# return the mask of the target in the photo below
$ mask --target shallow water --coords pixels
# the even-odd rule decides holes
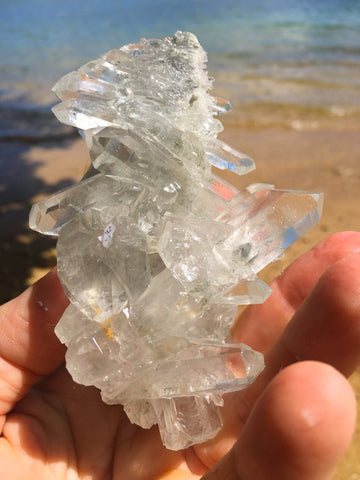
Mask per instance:
[[[151,0],[119,0],[75,2],[68,0],[17,0],[12,2],[5,0],[1,3],[0,29],[0,137],[15,138],[43,137],[49,135],[49,129],[59,135],[69,133],[50,119],[49,106],[56,100],[50,91],[52,84],[62,75],[106,51],[137,40],[141,37],[159,37],[173,34],[177,29],[193,31],[209,54],[209,70],[215,76],[217,91],[228,96],[234,105],[243,107],[244,122],[256,123],[256,114],[260,124],[264,115],[271,110],[276,125],[281,117],[297,118],[301,117],[315,128],[314,116],[346,118],[357,121],[360,113],[360,2],[355,0],[306,0],[300,1],[272,0],[254,0],[250,2],[243,0]]]

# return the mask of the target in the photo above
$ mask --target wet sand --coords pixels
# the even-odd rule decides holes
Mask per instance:
[[[322,191],[325,195],[323,215],[319,224],[290,248],[282,260],[267,268],[265,276],[268,280],[277,274],[292,260],[332,233],[345,230],[360,230],[360,172],[358,134],[354,128],[337,120],[336,125],[330,123],[322,128],[304,128],[298,123],[293,125],[294,129],[265,125],[250,128],[241,119],[241,112],[235,110],[231,115],[222,119],[225,127],[221,138],[237,149],[245,152],[254,158],[258,169],[246,176],[237,178],[230,174],[224,174],[225,178],[243,188],[254,182],[273,183],[278,188]],[[41,198],[80,179],[86,170],[89,162],[88,154],[82,139],[64,141],[33,144],[22,142],[3,142],[0,146],[0,171],[5,172],[0,179],[0,304],[16,295],[56,264],[55,240],[30,231],[28,227],[28,215],[32,204]],[[358,425],[353,443],[334,477],[335,480],[360,480],[360,462],[358,455],[360,444],[360,429]],[[360,372],[353,375],[351,380],[359,399],[360,391]]]

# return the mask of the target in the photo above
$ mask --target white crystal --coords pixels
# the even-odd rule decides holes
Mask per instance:
[[[171,38],[146,40],[111,51],[62,78],[53,89],[62,101],[53,110],[60,120],[79,129],[90,151],[93,166],[81,182],[34,205],[30,215],[30,226],[39,232],[58,236],[58,274],[71,303],[55,329],[59,339],[67,345],[66,363],[75,381],[100,388],[103,401],[112,404],[122,403],[130,420],[147,429],[157,422],[164,444],[171,449],[179,449],[212,438],[221,427],[222,394],[248,387],[264,367],[263,356],[246,345],[232,343],[230,331],[239,304],[262,303],[272,290],[256,276],[263,267],[283,254],[285,248],[316,223],[321,212],[322,196],[316,193],[277,190],[271,185],[255,183],[242,192],[212,173],[212,165],[242,175],[255,169],[253,160],[216,138],[223,126],[215,116],[230,110],[229,102],[208,95],[212,84],[205,69],[206,55],[193,34],[178,32]]]

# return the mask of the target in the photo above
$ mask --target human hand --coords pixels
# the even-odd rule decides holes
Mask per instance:
[[[147,431],[131,424],[120,406],[110,406],[103,403],[96,388],[75,384],[63,366],[65,350],[53,333],[54,327],[68,303],[54,270],[17,298],[0,307],[0,479],[5,480],[75,480],[79,479],[96,480],[244,480],[264,479],[319,480],[329,479],[336,464],[349,443],[354,428],[356,407],[353,393],[345,378],[360,364],[360,233],[341,233],[331,237],[293,263],[272,285],[274,293],[264,304],[250,307],[239,318],[234,328],[234,341],[241,341],[266,354],[266,369],[249,389],[226,396],[223,411],[224,427],[215,439],[179,452],[169,451],[163,447],[156,426]]]

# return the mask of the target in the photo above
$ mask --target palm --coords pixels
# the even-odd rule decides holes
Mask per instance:
[[[235,340],[244,342],[267,354],[267,367],[254,385],[245,391],[227,396],[223,410],[224,428],[216,439],[183,451],[175,452],[166,450],[162,445],[157,428],[144,430],[130,423],[120,406],[108,406],[101,401],[98,391],[74,383],[62,365],[63,349],[53,336],[53,325],[47,320],[50,312],[56,322],[66,303],[53,274],[28,295],[21,305],[21,313],[16,313],[12,304],[5,305],[0,315],[0,326],[10,331],[0,341],[0,349],[3,359],[0,369],[0,411],[3,415],[3,435],[0,439],[0,478],[7,480],[44,479],[155,480],[198,479],[221,459],[237,440],[236,446],[206,479],[230,478],[296,478],[285,469],[292,468],[292,459],[284,460],[309,443],[309,437],[288,436],[297,419],[286,411],[293,405],[307,401],[306,392],[319,390],[317,399],[312,398],[312,405],[323,404],[327,386],[317,387],[322,378],[335,375],[323,366],[305,363],[290,367],[271,381],[279,370],[296,359],[328,362],[346,374],[351,373],[360,360],[359,354],[360,334],[354,335],[354,317],[360,318],[360,305],[342,313],[342,326],[336,324],[340,309],[347,308],[336,295],[341,282],[348,296],[360,271],[360,258],[347,260],[349,254],[360,249],[360,236],[356,234],[335,237],[302,258],[274,283],[274,295],[263,305],[249,308],[238,321],[234,333]],[[324,452],[325,463],[315,472],[317,476],[306,475],[306,461],[298,478],[326,478],[347,441],[345,431],[343,444],[329,457],[329,451]],[[263,446],[267,452],[273,448],[273,454],[268,459],[261,449],[267,437],[276,439],[288,420],[290,430],[283,429],[289,443],[294,442],[294,448],[290,450],[284,441]],[[281,391],[289,398],[289,407],[282,407],[281,418],[276,417],[276,399]],[[337,386],[341,385],[343,406],[351,413],[351,396],[336,375]],[[324,276],[310,298],[303,302],[324,270],[335,262],[334,266]],[[46,296],[54,308],[47,310],[36,310]],[[16,331],[16,324],[23,322],[33,330],[26,333]],[[43,379],[25,395],[28,387],[46,374],[50,374]],[[349,413],[347,432],[351,430],[352,417]],[[9,328],[10,319],[16,314],[18,318]],[[331,329],[322,328],[329,325],[330,317],[334,317]],[[22,398],[6,417],[17,398]],[[14,337],[19,341],[19,348],[14,347]],[[298,309],[284,334],[284,328]],[[302,388],[296,391],[302,374]],[[273,415],[266,410],[273,404]],[[332,412],[332,423],[339,418]],[[313,449],[314,436],[313,432],[310,441]],[[259,456],[264,466],[259,467]],[[318,343],[314,349],[315,335]],[[342,415],[342,425],[347,425]],[[35,321],[34,308],[38,314]],[[263,477],[258,467],[265,472]],[[350,264],[354,272],[349,271]]]
[[[96,388],[87,388],[74,383],[64,368],[60,368],[45,381],[35,387],[17,406],[13,414],[9,415],[4,428],[3,451],[5,458],[0,460],[3,465],[5,461],[9,464],[8,471],[13,473],[1,478],[28,480],[30,468],[37,480],[72,478],[87,478],[103,480],[112,478],[131,479],[156,478],[165,471],[176,470],[181,463],[185,463],[183,453],[167,451],[162,445],[157,429],[145,430],[130,423],[120,406],[110,406],[103,404]],[[11,452],[11,457],[5,446],[8,440],[15,448]],[[74,475],[70,476],[68,470]]]
[[[176,452],[164,449],[157,427],[146,430],[130,423],[120,406],[108,406],[102,402],[97,389],[85,387],[74,383],[64,367],[60,367],[56,372],[34,387],[26,397],[19,402],[8,417],[3,430],[4,435],[0,460],[0,464],[7,465],[8,477],[2,475],[0,478],[19,479],[28,480],[30,468],[37,480],[60,479],[66,478],[65,473],[67,469],[76,475],[68,478],[87,478],[103,480],[114,478],[136,480],[145,479],[149,480],[161,478],[172,479],[198,479],[206,470],[193,449]],[[9,442],[14,447],[9,451],[8,446]],[[219,449],[219,458],[222,456]]]

